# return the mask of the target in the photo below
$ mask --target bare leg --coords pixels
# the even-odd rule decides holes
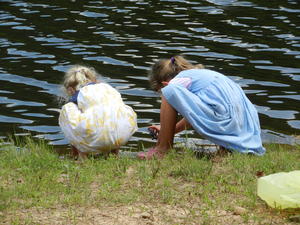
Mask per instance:
[[[80,160],[84,160],[88,158],[87,157],[88,153],[78,151],[79,155],[78,159]]]
[[[162,153],[166,153],[167,151],[173,147],[173,141],[175,133],[175,129],[177,120],[177,111],[168,103],[166,99],[162,96],[162,100],[160,112],[160,124],[161,126],[158,138],[158,141],[156,145],[156,150]]]
[[[177,113],[175,109],[168,103],[166,99],[162,96],[162,100],[160,112],[160,130],[158,136],[158,142],[157,142],[155,147],[146,152],[142,152],[138,153],[137,157],[141,159],[145,159],[148,160],[156,158],[162,158],[173,146],[173,140],[174,138],[177,119]]]
[[[119,152],[119,148],[117,149],[111,150],[111,153],[114,155],[118,156]]]
[[[72,150],[71,155],[72,157],[77,158],[79,156],[79,152],[75,146],[71,145],[71,152]]]
[[[74,146],[72,144],[71,148],[72,152],[71,154],[73,158],[74,156],[75,160],[77,158],[81,160],[86,159],[87,157],[87,153],[81,152]]]

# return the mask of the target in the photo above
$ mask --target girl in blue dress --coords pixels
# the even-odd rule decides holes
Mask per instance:
[[[196,65],[191,64],[183,56],[176,56],[169,59],[162,59],[154,64],[149,77],[151,86],[156,91],[161,93],[160,126],[150,126],[158,135],[158,140],[155,147],[146,152],[139,152],[138,157],[142,159],[150,159],[154,157],[161,157],[169,151],[173,146],[174,134],[191,127],[203,137],[220,146],[227,149],[243,153],[251,153],[257,155],[264,155],[265,149],[262,145],[261,136],[261,132],[258,114],[254,106],[249,100],[239,85],[227,77],[220,73],[211,70],[205,69],[200,64]],[[178,112],[183,118],[177,123],[177,116]]]

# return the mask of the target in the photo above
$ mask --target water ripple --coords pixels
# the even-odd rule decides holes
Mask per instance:
[[[213,0],[198,1],[174,0],[161,0],[155,1],[141,0],[101,1],[62,1],[54,0],[50,2],[1,0],[0,25],[1,30],[0,45],[1,50],[0,63],[0,102],[1,106],[0,125],[0,136],[8,132],[23,134],[25,130],[35,134],[37,138],[45,138],[55,145],[66,145],[67,143],[59,129],[57,119],[60,106],[56,98],[61,97],[60,86],[65,71],[73,64],[81,64],[94,67],[103,76],[102,80],[119,90],[126,103],[134,108],[138,115],[139,129],[130,142],[127,147],[135,147],[139,141],[153,143],[147,133],[147,125],[159,122],[160,99],[158,94],[150,90],[147,71],[156,59],[170,57],[177,54],[182,54],[195,63],[202,63],[207,67],[224,73],[241,85],[247,95],[259,111],[264,140],[290,141],[290,134],[300,134],[300,110],[298,106],[300,99],[299,83],[300,79],[299,59],[300,55],[299,16],[300,8],[297,0],[282,0],[276,4],[271,1]],[[200,138],[193,132],[189,132],[193,138]]]

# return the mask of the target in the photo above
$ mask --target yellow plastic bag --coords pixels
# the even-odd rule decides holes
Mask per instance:
[[[257,192],[258,196],[266,202],[270,206],[274,208],[284,209],[287,208],[300,208],[300,170],[297,170],[289,172],[283,172],[272,174],[267,176],[259,177],[257,187]]]

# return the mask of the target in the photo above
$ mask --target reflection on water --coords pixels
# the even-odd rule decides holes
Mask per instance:
[[[291,135],[300,135],[300,92],[300,71],[299,67],[300,51],[300,8],[297,0],[260,1],[218,0],[195,1],[169,0],[151,1],[145,0],[97,1],[41,1],[33,0],[25,1],[1,0],[0,5],[0,79],[1,83],[0,90],[0,135],[4,137],[12,133],[23,135],[30,133],[50,141],[55,146],[68,144],[59,129],[57,121],[59,105],[57,99],[61,94],[59,89],[63,74],[70,65],[78,63],[93,66],[103,77],[104,81],[109,83],[120,91],[126,103],[132,107],[138,114],[139,129],[126,148],[136,147],[142,142],[146,145],[152,142],[147,132],[147,126],[159,121],[159,96],[149,89],[147,81],[147,70],[154,60],[160,58],[168,58],[176,54],[183,54],[194,62],[202,63],[207,67],[224,73],[241,85],[258,110],[260,115],[264,141],[293,142]],[[187,135],[197,138],[190,130]]]

